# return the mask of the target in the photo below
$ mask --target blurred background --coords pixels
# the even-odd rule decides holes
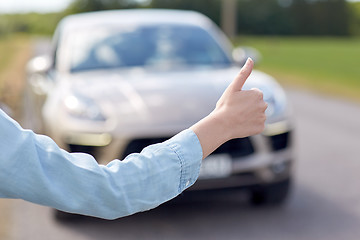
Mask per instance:
[[[359,239],[360,235],[360,160],[360,60],[360,1],[332,0],[121,0],[60,0],[56,1],[34,0],[0,0],[0,103],[6,105],[14,118],[21,122],[22,115],[25,66],[29,59],[48,50],[48,43],[58,22],[65,16],[76,13],[112,9],[147,8],[163,8],[196,10],[206,15],[223,29],[235,46],[251,46],[261,53],[261,60],[256,68],[274,76],[285,88],[288,96],[293,105],[296,125],[296,151],[295,186],[286,204],[277,208],[270,207],[256,208],[249,206],[241,193],[193,196],[180,202],[172,202],[152,211],[113,221],[93,219],[62,223],[54,220],[50,209],[16,200],[0,200],[0,239],[8,240],[29,239],[132,239]]]

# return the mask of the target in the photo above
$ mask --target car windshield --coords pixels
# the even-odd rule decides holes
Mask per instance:
[[[102,27],[98,30],[79,31],[71,35],[69,39],[70,48],[68,53],[70,58],[70,68],[71,72],[83,71],[94,69],[101,69],[131,67],[158,67],[173,68],[177,67],[202,66],[227,65],[231,64],[230,60],[223,50],[210,34],[200,27],[180,25],[159,25],[155,26],[141,26],[120,28]]]

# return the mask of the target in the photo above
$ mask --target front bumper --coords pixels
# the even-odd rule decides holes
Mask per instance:
[[[226,188],[243,187],[258,185],[264,185],[272,183],[281,181],[290,178],[292,173],[293,159],[280,158],[275,161],[264,162],[255,165],[254,164],[252,168],[248,168],[247,170],[239,168],[237,172],[225,177],[213,178],[199,178],[195,184],[189,189],[190,191],[197,190],[224,189]]]
[[[218,189],[239,187],[277,182],[290,177],[292,171],[293,151],[292,130],[285,131],[283,130],[276,133],[267,134],[268,132],[228,143],[224,144],[210,156],[222,155],[226,154],[231,160],[231,169],[225,176],[207,177],[203,178],[200,174],[198,181],[188,190],[197,190]],[[117,138],[109,134],[99,133],[76,133],[72,132],[58,137],[57,141],[61,143],[60,146],[71,152],[84,152],[93,155],[99,163],[105,164],[114,159],[122,159],[132,152],[139,152],[145,147],[151,144],[164,141],[170,137],[163,137],[163,136],[140,138],[133,136],[131,137]]]

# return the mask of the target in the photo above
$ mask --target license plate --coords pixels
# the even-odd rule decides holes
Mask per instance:
[[[213,178],[221,178],[229,176],[231,174],[232,166],[232,162],[230,156],[226,154],[218,154],[214,155],[211,155],[204,159],[201,166],[199,177],[200,179]]]

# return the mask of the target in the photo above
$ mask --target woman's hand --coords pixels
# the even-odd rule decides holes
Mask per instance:
[[[203,159],[207,156],[222,144],[231,139],[236,138],[240,138],[261,133],[264,129],[266,117],[265,112],[267,105],[264,101],[262,92],[258,89],[242,90],[243,85],[251,73],[253,66],[253,61],[249,58],[240,72],[224,92],[218,101],[214,110],[206,117],[191,127],[198,137],[203,150]]]

